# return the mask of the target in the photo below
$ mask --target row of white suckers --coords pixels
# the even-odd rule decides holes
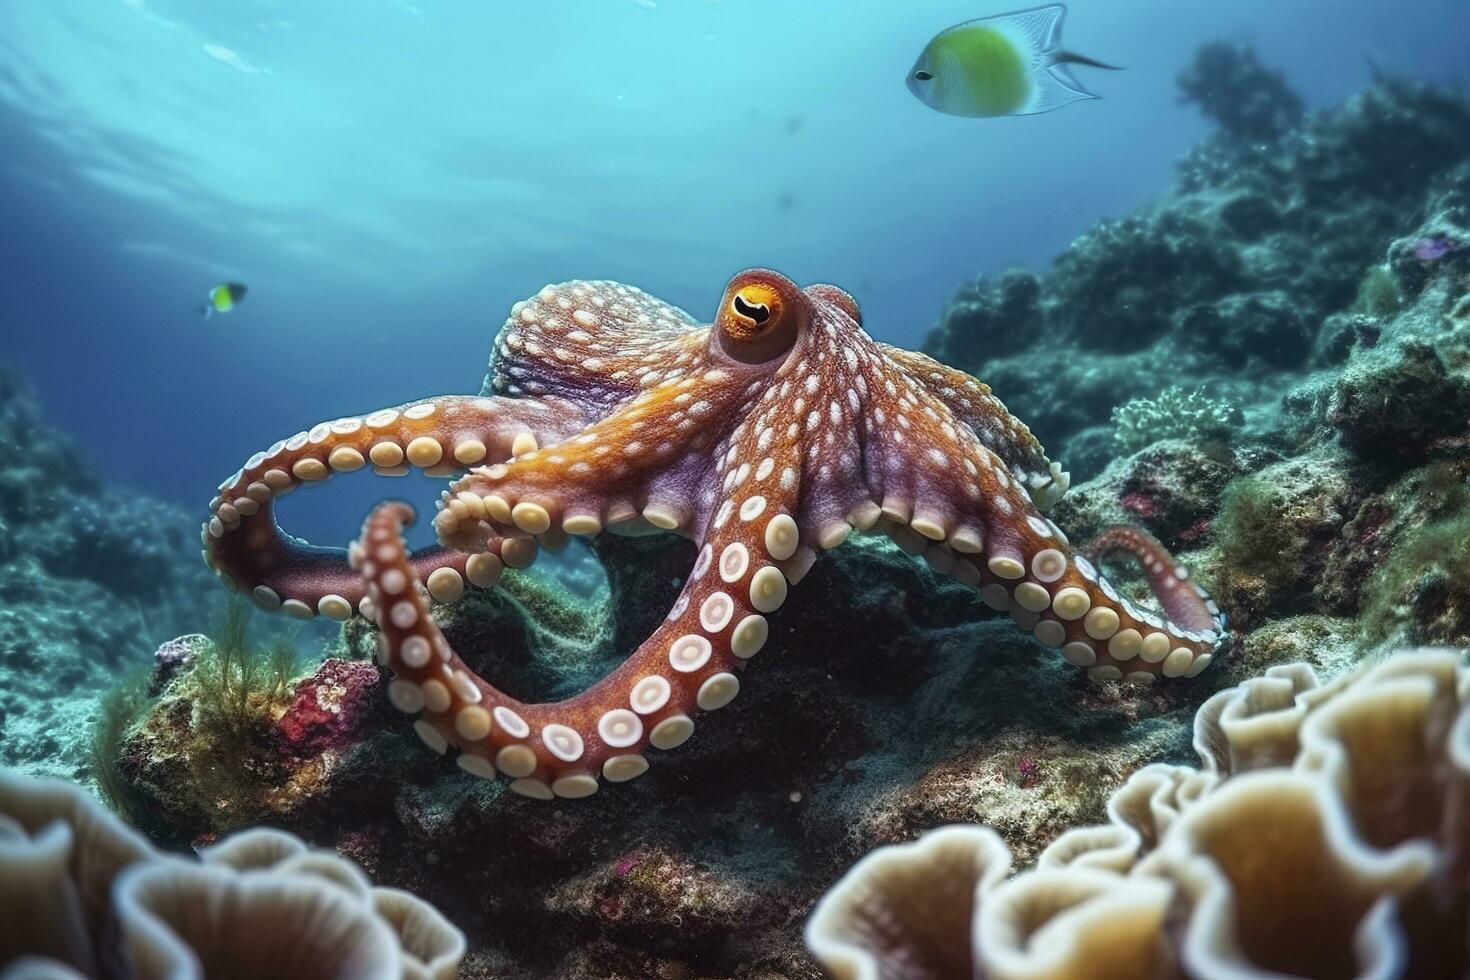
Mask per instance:
[[[367,464],[361,453],[353,447],[339,446],[328,455],[326,463],[315,457],[305,456],[293,463],[290,474],[279,468],[268,469],[247,487],[245,494],[227,502],[220,496],[210,503],[214,515],[202,530],[203,559],[228,588],[239,587],[226,572],[218,568],[209,541],[224,536],[267,501],[297,487],[292,475],[303,482],[320,482],[335,472],[351,472]],[[463,594],[466,578],[480,589],[493,586],[505,564],[522,568],[535,559],[535,543],[522,538],[503,541],[501,555],[477,554],[468,557],[463,578],[455,567],[436,568],[425,584],[436,601],[453,602]],[[446,492],[436,521],[445,529],[460,520],[490,518],[535,535],[550,531],[551,517],[542,506],[525,500],[512,508],[496,496],[485,498],[466,492],[450,498]],[[242,469],[221,485],[221,493],[236,487],[244,474],[282,453],[325,442],[332,435],[351,435],[364,427],[385,428],[398,420],[399,412],[390,408],[359,419],[344,419],[320,424],[252,457]],[[443,459],[443,446],[437,438],[421,435],[402,447],[391,439],[379,440],[368,452],[378,474],[394,476],[409,472],[404,460],[433,474]],[[258,604],[307,620],[317,614],[342,622],[352,614],[351,602],[338,594],[326,594],[318,599],[315,609],[298,598],[283,598],[270,586],[258,585],[251,591]],[[932,538],[931,528],[921,537],[900,525],[889,530],[907,551],[923,554],[934,568],[978,586],[978,574],[971,563],[954,560],[946,550],[926,547],[923,538]],[[1034,475],[1022,482],[1043,511],[1067,490],[1068,475],[1054,462],[1049,475]],[[1157,643],[1143,646],[1144,661],[1164,660],[1166,676],[1199,673],[1209,656],[1182,666],[1184,648],[1166,649],[1160,658]],[[1118,669],[1109,665],[1094,668],[1095,652],[1076,642],[1065,646],[1063,654],[1098,680],[1112,680]],[[483,461],[487,449],[479,439],[468,439],[457,442],[453,454],[458,464],[468,466]],[[1187,639],[1203,641],[1212,637],[1180,630],[1119,599],[1131,616]],[[592,515],[570,515],[564,523],[566,533],[589,535],[601,531],[601,522]],[[991,607],[1012,610],[1012,596],[995,582],[981,591]],[[1038,613],[1040,597],[1014,596],[1019,620]],[[525,431],[517,436],[511,452],[516,456],[538,449],[534,435]],[[425,403],[402,410],[403,417],[420,421],[434,415],[436,405]],[[1042,621],[1031,625],[1041,640],[1055,646],[1056,622]],[[668,527],[671,516],[652,506],[643,515],[653,526]],[[1110,653],[1121,660],[1131,655],[1129,644],[1110,643]],[[1138,671],[1126,678],[1140,683],[1154,675]],[[991,558],[991,565],[1008,568],[1013,559]],[[371,601],[365,597],[358,609],[371,618]],[[1038,586],[1022,582],[1016,592],[1027,593]],[[822,544],[835,546],[844,534]],[[445,476],[456,468],[441,467]],[[1125,637],[1138,631],[1122,630]]]
[[[1066,642],[1063,622],[1086,618],[1085,629],[1091,639],[1108,642],[1108,653],[1121,662],[1139,656],[1142,662],[1158,665],[1166,677],[1194,676],[1209,666],[1210,654],[1198,656],[1169,638],[1207,644],[1216,638],[1215,632],[1200,633],[1183,629],[1133,605],[1117,594],[1085,559],[1077,559],[1079,572],[1136,620],[1157,630],[1147,635],[1130,627],[1123,629],[1117,612],[1105,606],[1094,607],[1086,590],[1074,586],[1060,589],[1055,596],[1035,582],[1017,582],[1013,592],[997,581],[980,590],[987,604],[1000,611],[1012,611],[1019,624],[1050,646],[1059,647],[1070,662],[1089,669],[1089,676],[1096,681],[1126,679],[1117,666],[1096,664],[1097,652],[1086,642]],[[936,543],[943,530],[935,526],[922,528],[923,534],[917,533],[918,519],[911,521],[912,527],[901,524],[909,509],[873,505],[837,527],[838,534],[822,534],[822,547],[839,545],[854,525],[867,531],[882,517],[894,522],[885,529],[909,553],[922,555],[936,571],[954,576],[977,588],[981,580],[978,567]],[[439,515],[450,530],[459,519],[489,517],[503,524],[513,523],[526,533],[542,533],[551,526],[551,515],[538,504],[523,502],[512,507],[504,499],[494,495],[484,498],[462,493],[454,512]],[[1058,581],[1066,571],[1068,558],[1056,548],[1043,549],[1032,559],[1032,574],[1042,582]],[[986,565],[997,579],[1021,579],[1027,571],[1017,556],[992,555]],[[1027,522],[1037,534],[1066,542],[1065,536],[1052,522],[1030,515]],[[748,520],[764,511],[765,497],[754,496],[741,503],[740,515]],[[976,554],[984,549],[981,540],[955,535],[950,542],[958,551]],[[1133,683],[1151,683],[1155,675],[1148,671],[1136,671],[1126,678]],[[804,569],[802,565],[786,570],[794,583]],[[1058,619],[1042,620],[1039,615],[1050,608]],[[792,555],[776,556],[783,562]],[[716,517],[717,528],[724,520]]]
[[[238,487],[246,472],[259,468],[281,454],[323,444],[332,436],[350,436],[364,429],[384,429],[403,419],[420,422],[436,413],[438,405],[422,403],[401,410],[385,409],[361,418],[346,418],[319,424],[252,456],[243,467],[220,485],[219,494],[209,504],[213,516],[202,527],[203,560],[227,588],[238,592],[239,586],[228,572],[218,567],[211,543],[239,527],[243,519],[255,515],[261,506],[304,483],[321,482],[337,472],[353,472],[371,463],[378,476],[405,476],[413,465],[433,476],[450,476],[462,468],[483,462],[488,449],[480,439],[468,438],[457,441],[451,451],[456,465],[443,464],[444,446],[437,437],[419,436],[402,445],[391,437],[382,437],[370,447],[366,458],[353,446],[337,446],[323,459],[307,455],[296,460],[289,469],[269,467],[247,486],[244,493],[226,501],[222,495]],[[479,588],[493,587],[504,565],[523,568],[535,558],[534,542],[519,542],[502,550],[502,555],[478,554],[467,557],[464,576],[453,567],[442,567],[431,573],[426,584],[436,601],[453,602],[463,594],[466,580]],[[258,584],[250,592],[260,606],[307,620],[318,614],[342,622],[352,615],[352,604],[341,595],[327,594],[318,599],[315,609],[299,598],[284,598],[272,587]],[[536,449],[536,438],[528,431],[517,434],[511,451],[516,455]],[[488,413],[495,405],[488,399],[473,399],[467,404]],[[358,607],[363,616],[373,619],[372,603],[365,597]]]
[[[419,683],[400,677],[389,683],[389,700],[404,713],[447,712],[452,705],[451,688],[468,702],[452,719],[456,734],[469,743],[483,742],[497,725],[517,741],[529,737],[530,728],[518,714],[501,705],[488,712],[478,705],[483,696],[466,674],[446,668],[445,680],[430,678]],[[598,781],[588,770],[572,769],[549,781],[534,777],[537,760],[522,740],[498,749],[494,762],[474,752],[460,752],[459,767],[485,779],[502,772],[514,778],[510,789],[535,798],[584,797],[597,791]],[[367,551],[352,550],[351,561],[369,577],[377,576],[373,589],[384,603],[381,619],[406,632],[419,627],[419,611],[413,599],[392,600],[406,591],[408,582],[396,567],[380,572],[374,561],[393,562],[401,555],[402,541],[391,543],[391,532],[381,526],[371,531]],[[727,591],[716,588],[703,598],[696,616],[703,633],[691,632],[679,636],[666,647],[669,664],[678,675],[695,675],[706,667],[714,654],[710,636],[718,636],[733,623],[738,606]],[[601,714],[597,735],[611,748],[631,748],[644,738],[643,717],[664,709],[673,694],[669,679],[653,672],[639,679],[629,690],[627,708],[613,708]],[[787,596],[787,579],[778,567],[766,564],[751,573],[748,588],[749,604],[755,611],[734,624],[729,637],[730,654],[745,661],[764,647],[770,631],[765,615],[782,607]],[[741,583],[751,569],[752,557],[745,543],[731,542],[716,559],[711,545],[705,544],[691,572],[689,583],[698,583],[713,567],[726,587]],[[788,561],[799,548],[799,527],[790,515],[779,512],[768,519],[760,536],[765,550],[774,562]],[[719,670],[702,680],[694,698],[699,709],[715,711],[732,702],[740,689],[737,675]],[[572,766],[583,757],[585,740],[569,725],[549,723],[541,729],[542,742],[557,759]],[[648,731],[649,744],[664,751],[676,748],[693,735],[694,721],[681,711],[662,719]],[[604,760],[602,775],[614,783],[633,779],[647,770],[647,761],[638,753],[621,753]],[[410,633],[395,652],[407,668],[419,670],[431,663],[434,644],[419,633]],[[449,743],[434,724],[419,718],[414,728],[428,747],[443,754]],[[667,618],[676,621],[688,610],[689,594],[686,590]],[[741,519],[749,523],[763,516],[763,507],[742,507]],[[392,651],[382,643],[379,662],[390,667]],[[448,648],[439,644],[440,659],[448,660]]]
[[[1044,547],[1033,556],[1029,570],[1037,582],[1022,582],[1028,569],[1019,555],[991,554],[985,566],[997,580],[983,586],[979,569],[972,561],[985,551],[984,541],[967,528],[950,536],[947,547],[940,540],[943,531],[937,525],[920,528],[918,520],[903,522],[908,509],[896,510],[887,504],[875,514],[892,522],[883,529],[906,553],[921,557],[938,573],[949,575],[979,590],[984,603],[997,611],[1010,612],[1018,626],[1033,633],[1045,645],[1061,648],[1062,655],[1076,666],[1087,668],[1089,678],[1098,682],[1122,680],[1132,684],[1150,684],[1157,678],[1151,671],[1124,672],[1112,664],[1097,665],[1098,651],[1083,641],[1066,642],[1064,621],[1083,619],[1088,638],[1108,644],[1108,654],[1121,663],[1138,657],[1142,662],[1159,665],[1165,677],[1196,676],[1213,660],[1211,653],[1197,654],[1174,640],[1213,644],[1220,634],[1215,631],[1197,632],[1179,627],[1119,595],[1109,582],[1081,555],[1071,558],[1080,575],[1132,618],[1156,631],[1145,636],[1140,630],[1123,626],[1116,611],[1104,605],[1094,606],[1088,591],[1071,585],[1052,594],[1041,583],[1056,582],[1065,575],[1069,560],[1062,550]],[[1028,514],[1026,523],[1036,535],[1067,545],[1066,535],[1052,521]],[[1219,623],[1218,610],[1210,600],[1209,609]],[[1208,595],[1196,585],[1196,593],[1208,601]],[[1058,618],[1041,619],[1048,610]]]
[[[1018,616],[1029,616],[1037,637],[1053,646],[1063,646],[1063,653],[1071,662],[1090,667],[1097,655],[1088,644],[1064,644],[1061,621],[1083,619],[1089,637],[1111,640],[1110,650],[1120,660],[1136,656],[1149,663],[1162,663],[1165,676],[1196,675],[1210,663],[1209,654],[1196,657],[1188,648],[1174,648],[1162,630],[1145,638],[1134,629],[1120,630],[1120,616],[1108,606],[1093,606],[1086,590],[1065,585],[1053,595],[1036,582],[1017,582],[1010,593],[997,581],[985,589],[999,590],[999,599]],[[447,684],[431,679],[420,684],[399,678],[390,685],[390,699],[401,711],[448,710],[450,688],[471,692],[470,703],[452,722],[458,735],[472,742],[484,740],[497,723],[516,739],[529,736],[529,728],[517,714],[499,706],[492,714],[475,705],[481,698],[467,678],[451,675]],[[571,769],[551,780],[535,777],[535,756],[519,743],[501,747],[493,763],[474,752],[460,754],[459,763],[468,772],[491,779],[499,772],[515,777],[511,789],[536,798],[583,797],[597,791],[598,781],[588,770]],[[632,710],[617,707],[602,714],[597,732],[611,748],[635,745],[644,736],[641,716],[661,709],[669,702],[668,680],[656,674],[644,676],[631,687],[628,699]],[[756,612],[733,629],[729,643],[733,655],[746,660],[761,649],[770,630],[763,614],[777,610],[786,598],[787,580],[775,565],[761,567],[750,579],[750,603]],[[689,577],[697,583],[714,564],[725,584],[742,582],[751,565],[751,556],[744,543],[729,543],[716,559],[707,543]],[[705,668],[713,645],[700,633],[682,634],[668,645],[667,655],[674,671],[690,674]],[[796,521],[784,513],[769,518],[761,536],[772,561],[785,562],[796,553],[800,536]],[[574,765],[583,755],[583,737],[570,726],[552,723],[542,727],[541,740],[559,760]],[[695,700],[702,710],[719,710],[738,694],[739,678],[722,670],[703,680]],[[717,589],[703,598],[698,616],[703,631],[714,636],[722,632],[733,620],[734,604],[726,592]],[[674,749],[693,734],[694,722],[682,712],[661,721],[648,733],[653,748]],[[1032,576],[1042,582],[1058,582],[1068,570],[1068,557],[1058,549],[1040,549],[1029,564]],[[647,762],[640,754],[617,754],[603,764],[603,777],[621,782],[646,772]],[[422,668],[429,661],[431,645],[425,638],[412,635],[402,643],[399,655],[410,668]],[[998,578],[1013,580],[1025,577],[1026,567],[1017,558],[993,556],[986,567]],[[422,719],[415,726],[426,746],[443,754],[449,745],[436,726]],[[403,601],[384,612],[400,628],[412,628],[417,622],[417,609]],[[394,569],[384,574],[379,584],[385,593],[401,594],[407,583]],[[748,498],[738,512],[749,523],[765,513],[763,497]],[[1117,680],[1124,676],[1114,666],[1102,675],[1093,667],[1094,680]],[[1085,559],[1077,559],[1079,574],[1096,581],[1099,577]],[[688,608],[685,595],[669,614],[671,621],[680,618]],[[1128,679],[1151,683],[1155,675],[1145,671],[1134,672]],[[1170,632],[1193,639],[1209,639],[1167,624]],[[1039,613],[1049,607],[1059,619],[1039,621]],[[901,535],[918,536],[899,526],[889,528]],[[965,560],[953,563],[979,572]],[[1085,648],[1086,662],[1073,648]],[[993,590],[983,593],[995,605]]]

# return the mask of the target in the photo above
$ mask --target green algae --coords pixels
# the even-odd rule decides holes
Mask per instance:
[[[254,726],[262,714],[283,701],[297,672],[301,660],[293,633],[277,633],[262,647],[249,640],[250,608],[242,599],[232,598],[225,608],[211,642],[202,653],[194,669],[196,689],[195,705],[201,729],[228,738],[239,736]]]
[[[152,780],[165,787],[174,803],[199,816],[209,814],[205,823],[211,830],[225,831],[258,821],[249,818],[277,789],[289,770],[279,757],[271,726],[288,705],[301,661],[294,630],[278,631],[252,638],[252,607],[235,597],[219,613],[210,637],[197,637],[190,656],[174,665],[167,679],[143,674],[123,680],[105,695],[92,735],[91,766],[99,796],[137,825],[157,828],[158,798],[143,787]]]
[[[1255,575],[1268,580],[1295,579],[1296,571],[1287,557],[1289,550],[1281,540],[1284,512],[1289,502],[1288,494],[1273,480],[1260,474],[1251,474],[1232,481],[1225,489],[1220,513],[1214,525],[1218,538],[1221,561],[1233,570]]]
[[[1351,458],[1339,448],[1327,445],[1297,457],[1268,465],[1255,473],[1238,478],[1225,488],[1219,513],[1212,522],[1215,545],[1212,583],[1216,600],[1229,611],[1236,626],[1258,626],[1263,619],[1321,611],[1318,590],[1331,580],[1334,555],[1344,543],[1343,529],[1371,490],[1370,475],[1353,467]]]
[[[1377,568],[1365,588],[1362,621],[1368,635],[1379,642],[1403,630],[1409,642],[1463,644],[1470,642],[1470,535],[1470,492],[1456,467],[1445,465],[1428,468],[1420,485],[1418,498],[1426,504],[1426,520],[1404,532]]]
[[[131,816],[133,795],[129,783],[118,766],[124,741],[130,730],[136,725],[151,702],[147,672],[139,671],[125,677],[103,695],[98,701],[98,716],[94,722],[89,745],[88,769],[99,796],[114,811],[125,818]]]
[[[1351,311],[1357,313],[1364,313],[1376,316],[1390,316],[1400,311],[1405,303],[1405,297],[1392,270],[1385,264],[1379,264],[1370,268],[1361,281]]]
[[[225,607],[207,647],[199,655],[176,691],[192,705],[192,722],[181,751],[193,797],[219,810],[214,823],[224,831],[253,822],[250,812],[258,807],[257,801],[276,793],[287,768],[275,750],[270,730],[275,718],[285,709],[300,662],[294,631],[272,633],[264,642],[251,641],[249,628],[253,610],[246,602],[235,597]]]

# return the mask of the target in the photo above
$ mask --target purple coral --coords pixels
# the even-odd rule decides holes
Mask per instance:
[[[1418,240],[1413,247],[1412,253],[1416,259],[1428,263],[1437,262],[1460,250],[1461,244],[1446,235],[1438,234],[1425,237]]]
[[[209,644],[208,638],[201,634],[189,634],[166,641],[155,650],[154,657],[154,664],[150,688],[155,693],[160,690],[182,669],[190,665],[197,653]]]

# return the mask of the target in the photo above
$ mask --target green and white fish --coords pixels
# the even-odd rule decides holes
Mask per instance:
[[[207,320],[215,313],[228,313],[242,300],[247,291],[248,286],[235,282],[227,282],[214,286],[208,291],[206,303],[199,308],[201,315]]]
[[[919,100],[939,112],[958,116],[987,117],[1044,113],[1076,101],[1100,97],[1086,90],[1073,76],[1068,66],[1074,64],[1117,70],[1113,67],[1061,49],[1061,30],[1066,11],[1065,4],[1055,4],[963,22],[939,33],[927,44],[907,76],[907,86]]]

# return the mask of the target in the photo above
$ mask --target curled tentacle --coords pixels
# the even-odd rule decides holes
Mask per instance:
[[[383,663],[395,674],[389,694],[402,711],[422,714],[415,726],[422,740],[439,752],[456,745],[460,768],[484,777],[507,773],[516,792],[541,798],[586,796],[596,791],[598,775],[615,782],[633,778],[647,769],[646,749],[672,749],[691,736],[697,712],[718,710],[735,698],[745,663],[763,647],[769,632],[766,616],[783,606],[789,585],[806,567],[800,524],[802,441],[798,432],[741,426],[710,452],[692,452],[720,488],[705,507],[700,500],[686,502],[692,516],[686,530],[702,544],[698,558],[665,621],[619,668],[581,694],[554,703],[528,704],[514,699],[474,673],[444,641],[414,585],[415,577],[400,534],[412,512],[403,504],[382,505],[368,520],[359,553],[362,574],[378,613]],[[564,500],[589,499],[618,480],[605,469],[585,472],[560,489]],[[510,508],[522,534],[542,533],[552,525],[544,509],[527,529],[528,516],[519,503]],[[523,454],[508,469],[531,476],[545,466],[570,466]],[[564,444],[543,451],[553,455],[569,451]],[[497,531],[503,522],[490,516],[486,525]],[[486,512],[505,508],[485,502]]]
[[[1193,677],[1207,668],[1226,640],[1224,617],[1203,590],[1178,575],[1180,569],[1159,543],[1130,528],[1110,531],[1108,550],[1123,549],[1144,558],[1156,596],[1167,612],[1163,617],[1122,597],[1090,560],[1072,550],[1063,532],[1032,507],[1014,480],[1005,488],[987,486],[986,503],[964,528],[983,527],[980,536],[952,534],[944,544],[931,541],[903,525],[891,525],[886,529],[903,548],[928,560],[933,567],[978,588],[983,601],[995,610],[1009,612],[1016,623],[1098,681],[1123,680],[1135,684],[1150,684],[1159,677]]]
[[[870,481],[881,496],[885,531],[906,551],[976,587],[988,606],[1011,613],[1017,623],[1099,681],[1125,679],[1134,683],[1150,683],[1157,677],[1193,676],[1206,669],[1224,640],[1224,620],[1207,596],[1187,579],[1162,546],[1138,530],[1120,529],[1103,538],[1106,550],[1126,550],[1143,560],[1166,616],[1141,608],[1120,595],[1090,560],[1073,552],[1063,532],[1041,514],[1032,498],[1037,490],[971,425],[963,424],[947,401],[912,377],[884,380],[890,403],[872,409],[873,416],[885,413],[864,446]]]
[[[308,619],[318,614],[342,621],[361,608],[364,592],[360,577],[348,567],[344,550],[316,547],[286,535],[275,522],[274,500],[303,485],[324,482],[336,473],[371,468],[381,476],[402,476],[416,466],[431,475],[449,475],[490,459],[502,459],[540,439],[553,440],[581,426],[580,417],[571,407],[551,401],[535,402],[463,396],[447,396],[319,424],[257,454],[220,487],[201,535],[205,560],[227,586],[252,597],[259,606]],[[431,547],[411,556],[412,566],[440,602],[456,600],[468,585],[485,588],[493,585],[503,564],[525,565],[534,557],[534,545],[484,537],[455,551]]]
[[[1164,546],[1148,532],[1136,527],[1119,526],[1103,530],[1085,549],[1094,562],[1100,563],[1107,555],[1119,552],[1134,556],[1144,568],[1151,590],[1170,620],[1180,626],[1193,631],[1226,633],[1226,617],[1204,589],[1190,580],[1189,570],[1176,562]]]
[[[692,735],[697,712],[726,707],[738,692],[744,663],[764,646],[770,629],[765,616],[785,603],[788,581],[778,565],[796,551],[798,534],[788,498],[766,497],[749,487],[750,493],[721,505],[690,576],[664,623],[620,667],[582,694],[553,703],[527,704],[509,696],[475,674],[447,644],[430,617],[400,535],[412,512],[403,504],[383,504],[369,518],[361,545],[361,568],[381,628],[380,661],[396,675],[389,687],[390,700],[400,711],[420,715],[414,728],[428,747],[442,753],[456,746],[459,767],[484,779],[506,774],[514,791],[534,798],[584,797],[598,790],[598,776],[617,783],[634,778],[647,770],[646,749],[674,749]]]
[[[1123,680],[1144,685],[1162,677],[1193,677],[1207,668],[1223,639],[1223,624],[1201,625],[1192,620],[1180,622],[1139,607],[1119,594],[1090,560],[1073,552],[1058,528],[1033,513],[1023,526],[990,526],[984,567],[979,568],[981,595],[991,607],[1009,611],[1019,626],[1032,631],[1039,641],[1058,649],[1069,662],[1086,669],[1093,680]]]

